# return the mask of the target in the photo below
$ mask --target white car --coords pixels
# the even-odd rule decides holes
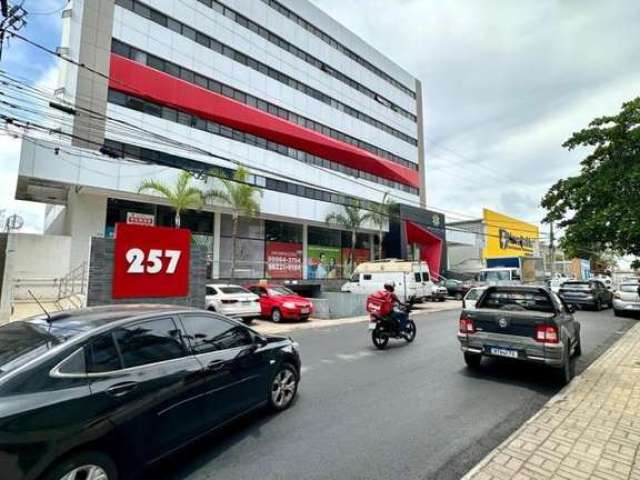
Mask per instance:
[[[475,308],[477,302],[481,295],[487,287],[472,287],[466,294],[463,299],[462,308],[465,309],[471,309]]]
[[[621,283],[618,288],[613,297],[613,308],[616,316],[621,316],[625,314],[640,314],[640,305],[639,282],[628,282],[626,283]]]
[[[260,316],[260,299],[257,295],[240,286],[231,284],[210,284],[206,286],[206,296],[205,301],[207,309],[230,317],[239,318],[247,322]]]

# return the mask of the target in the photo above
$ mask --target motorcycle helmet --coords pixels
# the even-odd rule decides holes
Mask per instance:
[[[384,287],[385,290],[389,292],[394,292],[395,288],[395,283],[393,282],[385,282]]]

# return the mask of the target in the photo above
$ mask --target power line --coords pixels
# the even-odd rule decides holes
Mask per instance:
[[[89,71],[106,79],[126,86],[137,92],[144,93],[120,81],[112,78],[105,74],[39,44],[21,35],[12,32],[12,35],[48,53]],[[200,153],[215,158],[230,162],[250,169],[278,175],[282,178],[289,179],[300,184],[300,180],[285,175],[279,172],[270,170],[258,169],[254,166],[247,165],[237,160],[217,155],[198,147],[194,148],[189,146],[188,150],[196,153]],[[395,198],[401,200],[406,201],[406,199],[392,192],[369,185],[340,172],[336,172],[317,165],[307,164],[308,166],[332,175],[345,178],[349,181],[358,184],[367,188],[384,194],[386,193]],[[185,144],[136,126],[132,126],[144,133],[151,135],[156,139],[160,138],[180,148],[184,148]],[[432,206],[427,206],[435,211],[447,213],[447,210]],[[111,118],[101,113],[93,112],[107,120]],[[467,215],[453,212],[457,216],[465,216]],[[334,191],[334,193],[343,194],[342,192]],[[469,233],[467,230],[459,230],[462,231]],[[123,123],[130,125],[128,122]]]

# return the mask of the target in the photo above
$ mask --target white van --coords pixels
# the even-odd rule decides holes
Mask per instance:
[[[428,264],[424,262],[415,262],[392,259],[387,259],[379,261],[367,262],[358,265],[350,280],[343,285],[341,289],[344,292],[371,294],[383,289],[386,282],[395,282],[395,293],[401,300],[406,301],[411,298],[418,301],[422,301],[431,296],[434,285],[431,280]]]

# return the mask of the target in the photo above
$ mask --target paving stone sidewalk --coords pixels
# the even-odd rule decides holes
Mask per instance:
[[[465,476],[464,480],[499,480],[557,479],[640,480],[640,459],[638,455],[640,444],[640,324],[633,327],[567,387],[547,403],[545,407],[506,440]]]

